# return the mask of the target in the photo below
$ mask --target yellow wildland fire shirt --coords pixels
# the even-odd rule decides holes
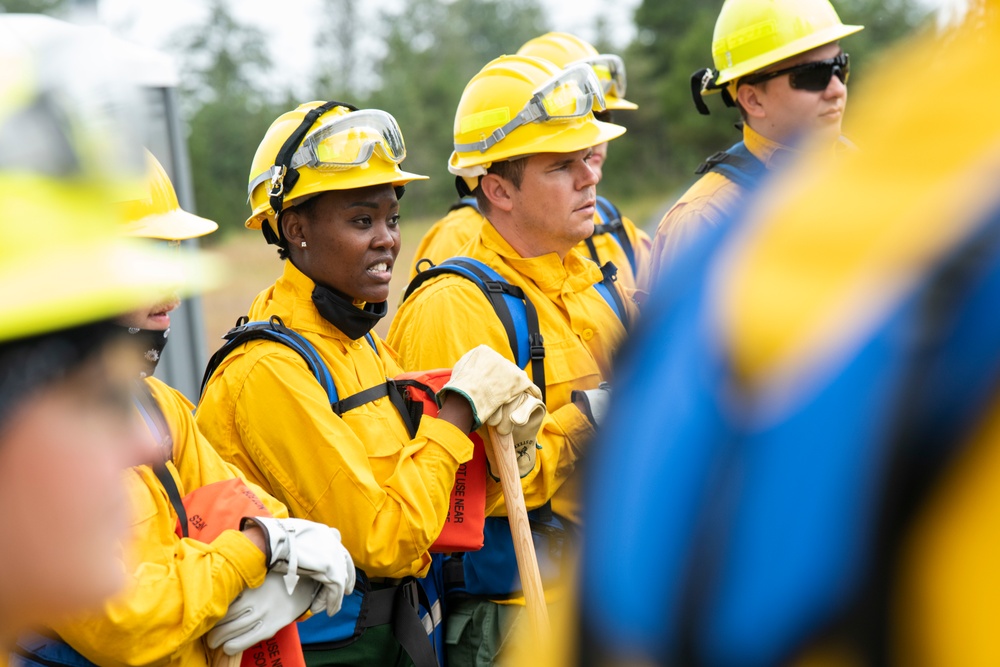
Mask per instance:
[[[298,352],[274,341],[252,341],[232,353],[222,362],[209,381],[197,411],[198,424],[223,457],[241,469],[245,475],[284,502],[293,516],[313,520],[337,528],[357,567],[371,576],[394,578],[425,574],[430,564],[429,548],[446,522],[452,488],[459,465],[472,459],[473,445],[465,433],[446,421],[423,417],[415,438],[410,438],[403,419],[386,396],[336,416],[327,395]],[[256,297],[249,314],[251,320],[266,320],[275,315],[313,344],[332,374],[340,400],[382,383],[402,372],[393,354],[373,332],[375,350],[364,337],[354,341],[321,316],[311,298],[315,283],[287,261],[282,277]]]
[[[577,523],[580,519],[575,474],[576,463],[583,455],[594,430],[587,418],[571,401],[571,391],[592,389],[611,379],[612,357],[627,333],[619,318],[593,286],[603,278],[599,267],[574,249],[562,260],[554,253],[529,259],[521,258],[490,224],[483,224],[479,235],[463,249],[463,254],[487,264],[513,285],[521,287],[537,310],[540,330],[546,347],[544,363],[548,412],[539,435],[536,468],[522,480],[527,508],[534,509],[551,500],[554,512]],[[479,288],[469,280],[452,274],[432,279],[420,287],[400,306],[387,337],[406,368],[451,367],[467,351],[486,343],[509,360],[515,361],[504,326]],[[499,483],[489,483],[487,514],[505,514]],[[616,284],[633,318],[636,312],[627,292]]]

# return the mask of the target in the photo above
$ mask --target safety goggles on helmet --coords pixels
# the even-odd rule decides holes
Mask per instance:
[[[605,110],[606,104],[602,86],[593,69],[588,65],[577,63],[569,66],[537,89],[521,111],[514,117],[481,141],[470,143],[454,143],[455,152],[486,151],[501,141],[516,128],[534,122],[560,121],[586,117],[593,110]],[[497,109],[471,116],[462,120],[462,133],[476,130],[475,124],[477,119],[491,119],[496,117]]]
[[[829,84],[832,77],[836,76],[842,83],[846,84],[850,73],[849,54],[843,53],[833,58],[805,63],[778,70],[745,76],[743,82],[753,85],[787,74],[789,75],[789,84],[793,89],[817,92],[825,90]]]
[[[303,166],[318,170],[344,170],[366,164],[377,151],[381,157],[397,165],[407,156],[402,133],[393,116],[381,110],[371,109],[356,111],[334,119],[308,134],[292,155],[288,168],[297,169]],[[259,175],[249,183],[248,194],[259,184],[273,177],[270,170]]]
[[[589,65],[594,71],[601,84],[604,95],[608,96],[612,95],[617,98],[621,99],[625,97],[627,80],[623,58],[613,54],[602,54],[587,58],[576,62]]]

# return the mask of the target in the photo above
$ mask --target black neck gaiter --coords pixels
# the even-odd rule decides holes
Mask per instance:
[[[376,303],[369,303],[362,309],[355,306],[352,299],[334,289],[317,284],[312,294],[312,299],[321,316],[336,327],[351,339],[356,340],[368,333],[387,313],[387,301]]]
[[[149,330],[136,327],[125,327],[131,340],[137,342],[143,352],[142,368],[140,374],[140,378],[152,376],[159,360],[166,345],[170,329],[162,330]]]

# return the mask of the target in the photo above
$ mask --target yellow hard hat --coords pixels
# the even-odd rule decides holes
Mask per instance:
[[[127,238],[122,233],[115,195],[138,184],[137,160],[129,160],[129,145],[111,146],[121,135],[101,112],[109,107],[99,68],[85,76],[57,64],[75,60],[56,61],[45,51],[29,58],[26,52],[0,48],[0,201],[4,201],[4,215],[0,217],[0,291],[0,342],[41,334],[113,317],[148,303],[152,294],[173,290],[188,291],[209,275],[205,263],[182,258],[147,241]],[[81,61],[78,49],[75,61]]]
[[[384,184],[399,186],[429,177],[402,171],[399,165],[406,156],[402,134],[394,118],[386,112],[372,109],[361,110],[341,103],[315,101],[303,104],[277,118],[268,129],[254,157],[250,171],[248,191],[252,212],[246,223],[247,228],[259,230],[266,219],[269,224],[265,236],[269,242],[278,243],[277,212],[309,195],[332,190],[345,190]]]
[[[726,0],[717,19],[713,36],[712,53],[717,75],[712,83],[718,87],[785,59],[838,40],[862,30],[864,26],[844,25],[829,0]]]
[[[167,240],[183,240],[203,236],[218,229],[217,223],[185,211],[180,207],[175,190],[164,168],[152,153],[146,150],[147,172],[145,186],[136,198],[123,201],[119,203],[126,225],[126,234],[133,236]]]
[[[539,57],[549,61],[561,68],[579,62],[583,62],[591,66],[602,83],[607,109],[635,110],[638,106],[624,98],[627,84],[624,62],[619,56],[612,54],[600,54],[594,46],[582,39],[572,34],[560,32],[550,32],[526,42],[517,52],[518,55]]]
[[[0,246],[0,289],[4,295],[0,302],[0,340],[7,340],[61,329],[115,316],[149,303],[151,295],[173,290],[188,292],[212,276],[201,262],[195,272],[189,261],[149,242],[123,236],[112,198],[95,183],[64,182],[49,176],[3,169],[0,173],[0,198],[4,201],[5,213],[0,219],[0,232],[5,240]]]
[[[561,69],[549,61],[530,56],[513,55],[499,57],[486,65],[467,85],[459,102],[454,125],[454,150],[449,160],[448,171],[473,183],[494,162],[544,152],[569,153],[604,143],[621,135],[626,131],[623,126],[599,121],[594,117],[593,108],[605,108],[602,87],[590,66],[578,64]]]

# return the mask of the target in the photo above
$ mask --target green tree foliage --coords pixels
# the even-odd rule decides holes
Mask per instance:
[[[316,57],[313,81],[294,81],[295,93],[275,89],[262,29],[237,22],[225,0],[212,0],[202,21],[179,32],[173,47],[182,57],[196,198],[200,212],[219,221],[226,229],[238,228],[247,214],[245,187],[251,158],[270,122],[280,113],[310,99],[334,99],[387,110],[398,119],[407,140],[406,169],[433,177],[410,187],[404,209],[407,217],[439,217],[455,198],[454,179],[447,171],[455,111],[465,84],[488,61],[549,30],[540,0],[410,0],[372,20],[359,0],[324,0],[317,16]],[[598,17],[595,32],[598,50],[622,53],[628,68],[628,98],[640,104],[639,111],[618,111],[616,120],[628,127],[628,133],[613,143],[600,190],[626,207],[636,198],[668,202],[694,179],[693,170],[705,156],[731,145],[739,136],[732,126],[739,118],[736,110],[724,108],[720,96],[709,99],[712,116],[699,116],[691,101],[690,76],[695,70],[711,65],[711,38],[722,0],[691,2],[644,0],[635,11],[636,37],[627,47],[610,43],[607,18]],[[852,55],[852,84],[861,81],[881,50],[916,26],[927,11],[922,0],[834,0],[844,22],[865,24],[866,30],[845,40],[844,46]]]
[[[488,62],[499,55],[513,53],[526,41],[546,31],[543,13],[537,0],[457,0],[450,2],[435,0],[411,0],[399,14],[384,14],[386,54],[377,64],[375,74],[380,84],[367,101],[369,105],[386,110],[395,116],[403,129],[407,144],[406,169],[430,176],[432,180],[415,184],[407,192],[407,216],[441,216],[455,199],[454,177],[447,172],[447,160],[452,150],[455,111],[466,83]]]
[[[663,2],[659,0],[644,0],[635,13],[637,36],[625,53],[629,76],[628,97],[640,105],[639,111],[620,113],[619,120],[629,127],[629,132],[612,146],[602,187],[611,192],[626,195],[660,193],[666,200],[695,179],[693,170],[705,157],[734,143],[739,137],[733,126],[739,119],[738,111],[724,107],[719,95],[708,98],[711,116],[701,116],[693,106],[690,89],[690,75],[699,68],[711,66],[711,39],[722,0],[704,0],[700,2]],[[844,47],[852,56],[852,83],[862,77],[881,50],[913,29],[926,15],[927,9],[916,0],[835,0],[842,21],[866,25],[865,30],[844,40]]]
[[[206,22],[180,29],[174,39],[174,49],[182,55],[183,84],[181,90],[189,126],[189,148],[192,165],[195,199],[199,213],[218,222],[224,232],[241,228],[249,212],[246,202],[248,170],[257,147],[267,128],[279,112],[274,100],[282,91],[267,90],[266,84],[270,61],[263,33],[259,28],[242,24],[234,18],[224,0],[214,0],[210,3]]]
[[[59,17],[63,17],[69,8],[69,3],[65,0],[0,0],[0,7],[4,11],[10,13],[37,13],[50,15]]]

